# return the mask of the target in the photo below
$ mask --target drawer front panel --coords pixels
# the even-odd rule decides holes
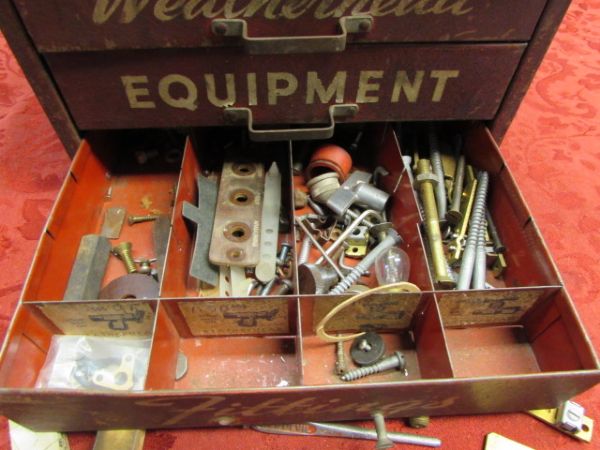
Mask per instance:
[[[294,123],[299,124],[324,123],[328,121],[328,104],[358,104],[358,112],[348,122],[412,120],[485,120],[493,118],[522,55],[525,44],[490,45],[454,45],[356,46],[334,58],[323,55],[282,55],[276,58],[265,55],[245,55],[234,49],[216,51],[204,50],[176,50],[95,52],[46,55],[54,77],[75,121],[81,129],[103,129],[190,126],[229,125],[223,110],[227,107],[249,107],[256,124]]]
[[[51,52],[83,50],[238,45],[237,39],[220,37],[212,31],[212,21],[218,18],[246,20],[249,37],[318,36],[334,36],[340,34],[340,18],[354,16],[371,16],[374,23],[369,31],[349,34],[348,42],[511,41],[524,41],[530,38],[547,0],[392,0],[388,1],[370,0],[353,1],[341,0],[316,1],[312,0],[288,1],[272,0],[98,0],[79,1],[70,0],[13,0],[39,50]]]

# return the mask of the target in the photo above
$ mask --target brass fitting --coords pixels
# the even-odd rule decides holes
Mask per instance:
[[[136,216],[129,216],[128,219],[128,223],[130,226],[134,224],[144,222],[157,220],[159,216],[154,214],[148,214],[150,215]]]
[[[131,250],[132,246],[131,242],[122,242],[113,248],[112,252],[122,260],[125,266],[128,273],[133,273],[137,272],[137,268],[135,263],[131,254]]]
[[[415,181],[416,186],[418,187],[425,214],[425,226],[430,247],[434,272],[435,283],[441,288],[453,288],[456,284],[449,274],[442,244],[442,240],[434,190],[435,185],[440,181],[430,170],[430,162],[426,159],[419,159],[417,166],[417,171]]]

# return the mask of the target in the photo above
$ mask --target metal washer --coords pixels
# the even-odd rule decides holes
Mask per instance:
[[[374,364],[384,356],[385,352],[385,344],[381,336],[374,332],[370,331],[365,334],[355,339],[352,344],[350,351],[351,357],[354,363],[360,366],[366,366]]]

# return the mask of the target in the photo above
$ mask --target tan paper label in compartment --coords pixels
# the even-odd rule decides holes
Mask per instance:
[[[245,301],[208,301],[180,302],[178,306],[193,336],[212,335],[277,334],[289,334],[288,309],[288,299],[271,299],[265,300],[253,299]]]
[[[370,296],[345,308],[329,320],[327,324],[327,331],[370,329],[403,329],[409,327],[414,313],[421,298],[421,294],[382,294]],[[345,299],[322,297],[315,299],[313,316],[315,327],[326,314]]]
[[[59,303],[38,305],[39,310],[67,335],[116,336],[147,337],[151,335],[154,321],[154,312],[148,303],[138,302],[123,301],[119,302]]]
[[[439,303],[444,326],[460,326],[476,324],[512,324],[518,322],[521,318],[537,300],[543,291],[514,290],[516,291],[483,292],[471,293],[467,292],[442,294]]]

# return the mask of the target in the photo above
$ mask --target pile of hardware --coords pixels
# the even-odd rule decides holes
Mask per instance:
[[[329,294],[358,293],[368,290],[370,281],[367,277],[374,265],[379,285],[408,280],[409,260],[407,254],[398,247],[402,238],[386,219],[386,207],[391,195],[377,187],[377,178],[388,173],[384,168],[378,167],[371,173],[353,168],[352,158],[346,150],[336,145],[329,144],[316,149],[311,156],[305,171],[306,184],[295,191],[296,209],[308,209],[310,212],[294,217],[301,236],[298,253],[298,265],[300,294]],[[313,247],[319,253],[317,259],[310,258]]]
[[[427,160],[418,154],[416,142],[413,146],[414,154],[405,158],[420,204],[435,286],[442,289],[484,289],[494,287],[486,281],[487,269],[491,266],[494,277],[500,278],[506,266],[504,254],[505,249],[486,203],[489,183],[489,173],[477,170],[466,162],[465,156],[461,152],[461,141],[457,138],[454,143],[454,154],[443,153],[440,149],[439,137],[435,129],[430,128],[427,134],[429,153]]]
[[[199,175],[197,179],[198,205],[184,202],[182,215],[197,227],[195,243],[189,274],[200,282],[200,294],[205,296],[238,297],[257,295],[282,295],[292,292],[292,246],[286,242],[279,244],[280,230],[281,191],[282,178],[277,163],[273,162],[267,171],[262,163],[237,158],[227,160],[223,163],[219,183],[215,175]]]

